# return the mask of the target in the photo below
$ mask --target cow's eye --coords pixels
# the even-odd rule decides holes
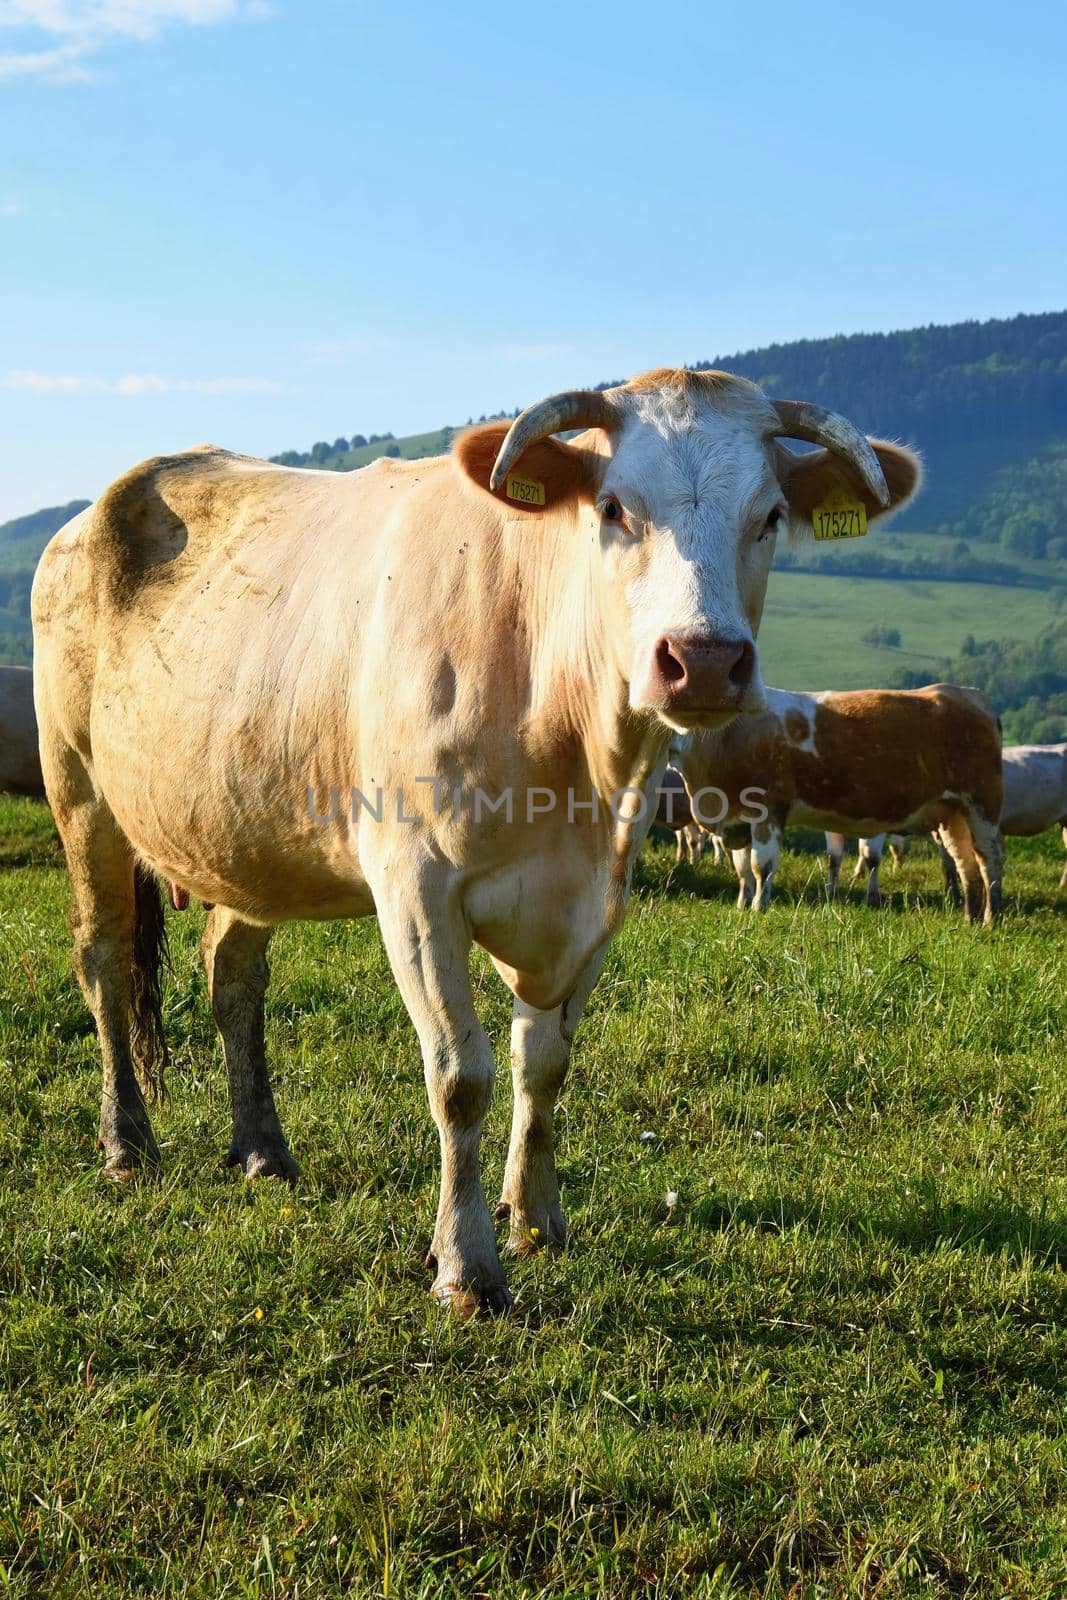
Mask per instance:
[[[761,537],[766,537],[774,533],[780,525],[783,513],[781,507],[777,506],[772,509],[767,518],[762,532]]]
[[[617,500],[613,498],[610,498],[604,502],[602,509],[602,514],[606,520],[617,522],[621,522],[623,518],[622,508]]]

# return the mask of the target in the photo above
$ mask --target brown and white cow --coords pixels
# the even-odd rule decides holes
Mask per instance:
[[[646,798],[662,773],[671,734],[761,710],[764,695],[754,642],[779,526],[806,527],[826,499],[845,493],[875,516],[910,496],[919,473],[908,451],[868,441],[843,419],[802,403],[771,402],[756,385],[727,375],[663,369],[606,392],[559,394],[528,409],[510,426],[491,424],[463,436],[450,459],[384,462],[350,475],[283,468],[207,447],[137,466],[52,540],[38,568],[33,597],[37,705],[45,780],[74,881],[75,966],[98,1026],[105,1074],[99,1138],[113,1176],[158,1156],[138,1080],[159,1058],[159,1010],[154,978],[162,914],[153,871],[214,905],[202,940],[212,1006],[223,1040],[234,1117],[229,1160],[254,1174],[296,1175],[271,1092],[262,1042],[267,943],[274,925],[290,919],[378,915],[390,962],[418,1035],[442,1153],[441,1195],[430,1253],[442,1301],[503,1307],[509,1298],[479,1171],[479,1139],[493,1084],[493,1051],[476,1013],[467,966],[472,942],[486,948],[513,994],[514,1119],[498,1215],[510,1217],[511,1247],[558,1243],[565,1235],[553,1154],[553,1112],[577,1023],[625,910],[635,856],[651,823]],[[822,447],[799,455],[777,442],[798,436]]]
[[[739,903],[767,909],[785,827],[792,822],[839,834],[869,838],[888,832],[934,831],[957,864],[967,888],[967,915],[991,921],[998,910],[1003,851],[997,825],[1002,795],[999,721],[979,691],[940,683],[923,689],[808,693],[767,690],[768,709],[762,716],[741,719],[718,732],[695,732],[675,745],[673,760],[684,776],[695,817],[708,821],[702,794],[715,794],[741,886]],[[766,814],[757,821],[743,815],[760,789]],[[740,840],[733,830],[746,821]]]
[[[43,799],[45,791],[38,748],[37,724],[34,709],[32,668],[17,666],[0,666],[0,791]]]

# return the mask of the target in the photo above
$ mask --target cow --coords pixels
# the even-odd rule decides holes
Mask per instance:
[[[703,857],[707,850],[711,848],[713,864],[718,865],[727,859],[728,853],[721,835],[695,821],[693,817],[683,779],[674,767],[668,765],[661,781],[655,818],[657,825],[671,830],[676,835],[676,864],[688,863],[695,866]]]
[[[881,905],[879,870],[884,856],[888,835],[881,833],[869,838],[860,837],[857,842],[857,860],[853,875],[853,883],[865,876],[867,880],[866,893],[866,903],[874,909]],[[846,847],[846,835],[839,832],[827,831],[825,835],[828,861],[827,893],[830,900],[835,900],[838,891],[841,865]]]
[[[1000,821],[1001,833],[1007,836],[1031,837],[1057,825],[1060,829],[1065,848],[1067,848],[1067,743],[1060,744],[1008,746],[1003,751],[1003,804]],[[1058,887],[1067,887],[1067,862]]]
[[[553,1113],[578,1021],[620,922],[671,736],[761,711],[765,698],[755,641],[778,529],[802,532],[843,496],[872,519],[911,497],[920,469],[908,450],[867,439],[848,421],[805,402],[771,401],[756,384],[725,374],[663,369],[604,391],[562,393],[463,435],[449,458],[383,461],[351,475],[286,468],[206,446],[136,466],[55,536],[41,559],[33,589],[36,695],[45,781],[72,875],[75,968],[99,1031],[104,1080],[99,1136],[107,1174],[119,1178],[159,1161],[143,1090],[165,1062],[157,977],[164,922],[156,875],[213,904],[201,947],[229,1079],[233,1128],[228,1160],[250,1176],[298,1176],[271,1092],[263,1044],[268,938],[281,921],[377,915],[389,961],[418,1036],[443,1169],[429,1260],[437,1298],[462,1313],[507,1308],[509,1295],[479,1171],[479,1141],[493,1086],[493,1051],[476,1013],[467,965],[472,942],[486,949],[513,995],[513,1123],[497,1216],[509,1220],[511,1250],[563,1243],[565,1231],[553,1154]],[[788,436],[819,446],[801,454],[778,442]]]
[[[0,666],[0,792],[43,799],[45,791],[38,748],[37,725],[34,710],[32,668],[17,666]]]
[[[709,835],[693,819],[683,779],[673,767],[667,766],[660,781],[655,823],[674,832],[676,841],[676,862],[679,866],[684,862],[694,865],[702,858]],[[720,858],[716,849],[716,862]]]
[[[1000,819],[1000,830],[1003,836],[1031,837],[1055,826],[1060,827],[1065,848],[1067,848],[1067,743],[1060,744],[1008,746],[1003,748],[1003,804]],[[955,903],[960,899],[959,877],[952,856],[938,845],[948,891]],[[1061,889],[1067,887],[1067,862],[1058,883]]]
[[[695,817],[704,819],[702,794],[707,788],[727,795],[726,832],[741,887],[738,904],[766,910],[786,824],[794,822],[836,833],[868,838],[887,832],[934,831],[958,867],[966,887],[966,918],[993,921],[999,906],[1004,847],[998,830],[1002,790],[999,722],[981,692],[945,683],[921,689],[807,693],[768,689],[766,713],[739,720],[718,731],[696,731],[675,743],[673,759],[684,777]],[[758,790],[763,792],[762,817],[743,816]]]

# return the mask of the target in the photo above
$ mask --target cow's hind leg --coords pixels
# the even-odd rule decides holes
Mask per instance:
[[[942,847],[954,866],[961,886],[964,914],[967,921],[971,922],[982,918],[985,899],[985,886],[975,850],[971,829],[965,817],[956,812],[938,827],[937,836]]]
[[[269,974],[266,952],[272,929],[247,922],[225,907],[215,906],[209,914],[202,937],[201,948],[213,1012],[222,1040],[232,1108],[232,1139],[227,1159],[228,1165],[240,1165],[249,1179],[271,1175],[293,1181],[300,1175],[278,1119],[266,1063],[264,1040],[264,1000]]]
[[[946,893],[953,907],[959,909],[962,904],[962,896],[958,871],[953,857],[942,841],[939,829],[935,830],[931,836],[941,863]]]
[[[561,1005],[549,1011],[539,1011],[516,998],[513,1003],[511,1058],[514,1101],[512,1127],[503,1186],[495,1216],[510,1219],[509,1248],[517,1253],[544,1246],[563,1246],[568,1228],[560,1204],[554,1149],[554,1108],[564,1081],[576,1027],[601,970],[603,952],[586,968],[570,997]]]
[[[99,1033],[103,1073],[98,1142],[105,1155],[104,1174],[123,1180],[145,1164],[159,1165],[159,1152],[146,1109],[143,1088],[152,1082],[156,1065],[165,1059],[158,1003],[158,969],[163,943],[163,913],[156,881],[146,869],[135,864],[134,851],[103,800],[95,794],[87,773],[79,766],[60,777],[49,774],[50,795],[67,858],[73,890],[72,919],[74,968]]]
[[[1060,889],[1067,888],[1067,862],[1065,862],[1059,885]],[[1067,822],[1062,824],[1062,837],[1065,850],[1067,850]]]
[[[990,926],[1001,912],[1001,894],[1004,859],[1004,842],[998,824],[989,820],[979,812],[972,811],[968,819],[984,890],[983,921]]]

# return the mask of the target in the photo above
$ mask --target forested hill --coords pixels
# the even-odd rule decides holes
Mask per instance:
[[[1025,560],[1060,563],[1067,554],[1067,311],[923,328],[891,333],[842,335],[693,360],[694,369],[720,368],[752,377],[774,396],[815,401],[845,414],[869,433],[903,440],[920,448],[927,468],[923,495],[894,525],[998,546]],[[318,442],[306,451],[288,450],[273,460],[346,471],[386,454],[411,458],[440,453],[450,447],[454,428],[445,428],[398,439],[390,432]],[[974,555],[988,563],[989,550]]]
[[[932,452],[993,432],[1032,441],[1067,430],[1067,311],[1008,319],[926,327],[884,334],[858,334],[772,346],[696,363],[697,369],[719,367],[751,377],[772,394],[815,401],[844,413],[868,432],[890,432]]]
[[[811,400],[846,414],[867,432],[900,439],[920,447],[928,468],[924,494],[896,525],[993,540],[1026,555],[1042,557],[1049,539],[1067,538],[1067,506],[1063,494],[1067,441],[1067,311],[926,328],[883,334],[860,334],[777,345],[695,363],[698,368],[720,367],[752,378],[773,395]],[[1004,538],[1004,521],[1031,508],[1041,512],[1028,531]]]

